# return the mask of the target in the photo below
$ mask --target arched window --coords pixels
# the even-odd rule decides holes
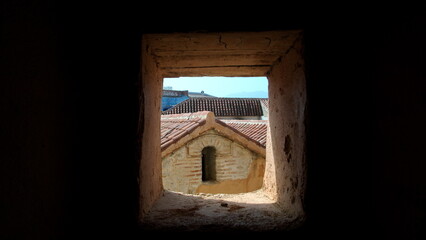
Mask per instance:
[[[216,179],[216,149],[213,147],[205,147],[202,151],[202,181],[215,181]]]

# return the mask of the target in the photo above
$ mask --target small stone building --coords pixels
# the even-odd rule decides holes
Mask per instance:
[[[165,189],[184,193],[240,193],[253,191],[262,187],[265,164],[265,152],[267,125],[267,121],[261,120],[217,120],[212,112],[205,111],[194,113],[163,115],[161,120],[162,180]]]

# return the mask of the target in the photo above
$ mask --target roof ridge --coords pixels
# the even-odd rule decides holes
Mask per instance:
[[[233,139],[238,135],[241,140],[252,142],[255,145],[264,149],[266,144],[266,137],[267,121],[263,120],[253,120],[256,122],[248,122],[245,120],[224,121],[216,119],[213,112],[203,111],[193,113],[176,114],[168,115],[163,115],[161,119],[161,149],[162,151],[169,148],[172,144],[181,140],[182,138],[191,134],[199,127],[204,126],[202,130],[203,132],[211,128],[218,130],[228,138]],[[173,151],[169,149],[168,151]]]
[[[187,113],[173,114],[161,115],[161,120],[171,120],[186,119],[186,120],[198,118],[203,119],[207,118],[209,113],[212,113],[209,111],[199,111],[197,112]]]
[[[262,123],[267,124],[268,120],[258,120],[246,119],[248,120],[242,119],[243,120],[235,119],[221,119],[222,121],[227,122],[245,123],[256,124],[260,124]]]

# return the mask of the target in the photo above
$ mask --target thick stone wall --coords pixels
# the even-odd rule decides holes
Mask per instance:
[[[269,125],[266,154],[265,167],[262,190],[268,197],[277,201],[287,216],[302,220],[304,216],[303,202],[306,178],[305,168],[305,127],[306,91],[302,45],[302,33],[298,31],[276,31],[278,32],[203,34],[153,34],[144,36],[142,48],[142,70],[143,100],[141,112],[144,122],[142,130],[142,154],[140,164],[139,180],[140,186],[140,218],[144,215],[161,195],[163,190],[161,157],[176,151],[166,150],[161,153],[159,145],[160,140],[159,131],[162,77],[199,76],[267,76],[269,81]],[[245,146],[250,144],[241,136],[235,136],[235,140]],[[222,129],[226,136],[233,136],[232,130]],[[206,184],[202,184],[198,191],[210,187]],[[248,180],[240,185],[248,185]],[[194,169],[194,174],[201,174]],[[220,186],[220,184],[214,184],[210,186]],[[240,181],[231,179],[226,181]],[[251,169],[255,169],[252,164]],[[184,137],[179,144],[183,142]]]
[[[140,124],[142,137],[141,156],[139,173],[140,193],[140,214],[141,216],[147,212],[155,201],[159,198],[163,190],[161,180],[161,152],[159,144],[160,140],[160,123],[161,115],[160,111],[162,91],[162,83],[163,83],[161,75],[150,52],[149,44],[147,41],[143,41],[142,52],[142,90],[141,97],[142,102],[140,112],[140,117],[144,119]]]
[[[303,203],[306,176],[305,169],[305,132],[306,88],[304,70],[304,64],[302,56],[302,36],[301,33],[284,56],[280,58],[272,68],[268,76],[269,82],[269,122],[267,138],[266,161],[266,166],[264,184],[264,191],[286,209],[287,213],[295,217],[302,217],[304,213],[302,202]]]
[[[251,191],[261,188],[264,171],[264,165],[265,159],[258,154],[229,139],[222,136],[213,130],[209,130],[180,148],[169,155],[163,158],[162,163],[163,179],[164,189],[186,193],[239,193]],[[202,181],[202,150],[208,146],[216,148],[216,181]],[[230,182],[233,186],[228,186]]]

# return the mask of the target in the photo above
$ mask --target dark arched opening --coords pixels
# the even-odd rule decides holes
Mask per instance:
[[[216,179],[216,149],[213,147],[205,147],[202,151],[202,181],[215,181]]]

